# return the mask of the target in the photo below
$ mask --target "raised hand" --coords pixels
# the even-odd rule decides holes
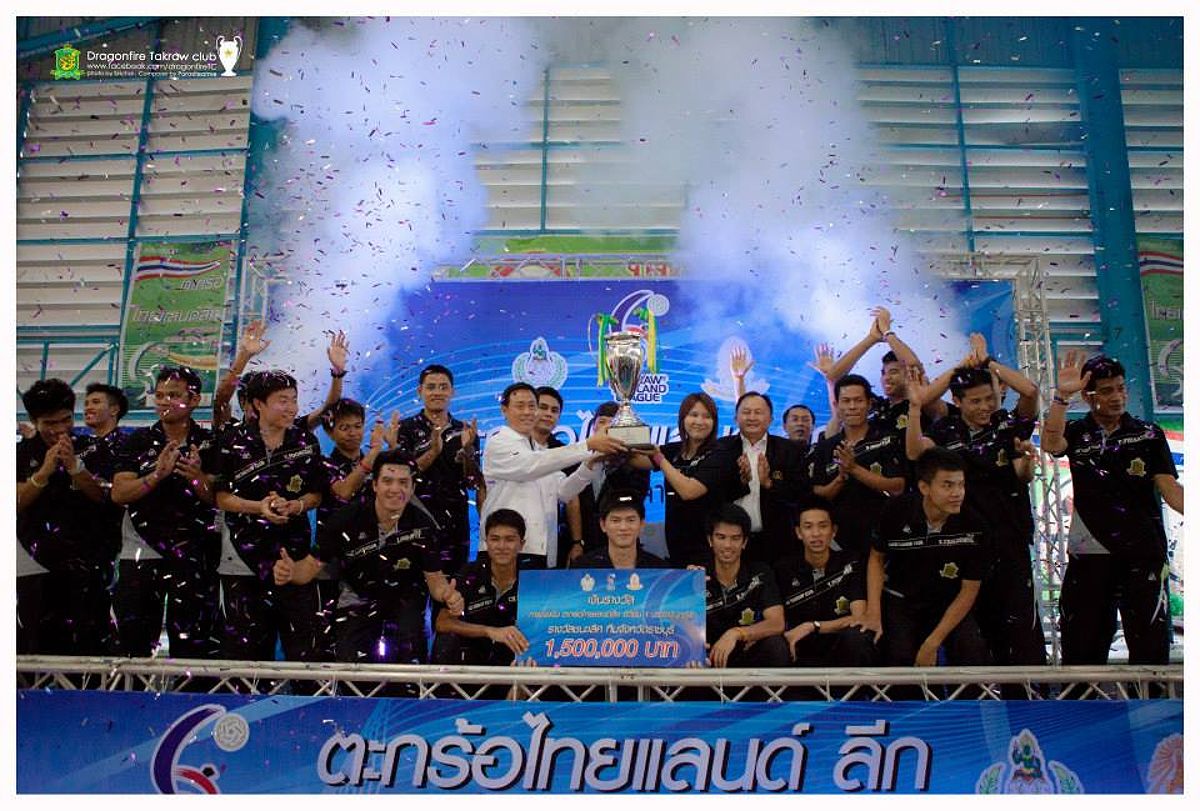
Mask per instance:
[[[832,346],[828,343],[819,343],[814,348],[814,361],[807,364],[812,368],[819,372],[828,379],[835,362]]]
[[[180,450],[180,443],[172,439],[166,443],[159,455],[155,467],[155,473],[158,479],[162,479],[174,472],[181,455]]]
[[[738,346],[731,350],[729,358],[729,367],[731,375],[735,379],[744,379],[746,375],[753,366],[755,362],[749,352],[748,347]]]
[[[73,473],[77,467],[78,461],[74,448],[72,439],[69,434],[65,434],[55,443],[59,446],[58,455],[59,462],[68,473]]]
[[[173,470],[180,474],[189,482],[196,482],[202,477],[201,461],[198,450],[194,445],[190,445],[186,454],[179,451],[177,460]]]
[[[265,323],[261,320],[255,320],[246,326],[242,334],[238,349],[252,357],[257,355],[266,350],[272,342],[265,338]]]
[[[855,457],[853,444],[849,440],[844,440],[835,450],[835,458],[841,468],[842,474],[848,476],[857,465]]]
[[[765,453],[758,455],[757,464],[757,472],[760,486],[770,488],[771,484],[771,469]]]
[[[752,473],[748,456],[744,453],[738,457],[738,467],[740,479],[743,484],[749,484],[752,478]]]
[[[390,449],[396,447],[398,440],[398,430],[400,419],[398,411],[394,410],[391,414],[386,428],[382,436]]]
[[[877,341],[881,341],[885,339],[885,334],[892,329],[892,320],[890,312],[884,306],[877,306],[870,311],[874,319],[872,326]]]
[[[461,433],[461,444],[464,450],[473,447],[478,437],[477,419],[473,417],[469,421],[464,423],[464,427]]]
[[[911,365],[906,367],[906,390],[909,403],[916,403],[922,406],[926,405],[931,398],[929,393],[931,388],[925,375],[919,366]]]
[[[1082,351],[1073,349],[1068,351],[1064,359],[1059,365],[1057,377],[1057,388],[1059,396],[1064,399],[1068,399],[1085,388],[1091,378],[1091,372],[1083,373],[1082,368],[1085,362],[1085,356]]]
[[[378,452],[382,447],[384,441],[385,431],[385,426],[381,417],[377,417],[374,423],[369,439],[369,446],[370,452]]]
[[[333,370],[339,374],[346,370],[348,360],[349,346],[347,337],[343,330],[339,330],[332,335],[330,345],[327,351],[327,356]]]
[[[969,335],[969,341],[971,349],[970,356],[973,361],[970,365],[975,366],[980,366],[984,363],[988,356],[988,352],[986,340],[982,333],[974,332]]]

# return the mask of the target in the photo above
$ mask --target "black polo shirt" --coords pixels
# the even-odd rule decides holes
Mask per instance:
[[[463,421],[451,417],[443,435],[443,450],[427,470],[417,473],[415,493],[443,529],[446,541],[452,544],[469,545],[468,490],[476,484],[464,475],[461,459]],[[427,452],[432,444],[433,425],[422,411],[399,422],[396,447],[415,459]],[[478,468],[478,444],[474,451]]]
[[[958,594],[963,580],[982,580],[985,566],[984,549],[987,545],[985,526],[979,516],[964,505],[961,513],[948,516],[940,531],[929,532],[920,494],[906,494],[892,500],[881,513],[872,544],[873,548],[886,554],[884,591],[914,603],[944,609]]]
[[[375,504],[351,504],[334,514],[318,533],[318,557],[323,561],[337,561],[340,581],[369,605],[368,612],[381,612],[387,617],[403,616],[410,619],[423,613],[428,597],[428,590],[424,577],[425,572],[440,572],[439,531],[430,516],[416,503],[407,504],[393,531],[381,537]]]
[[[664,477],[665,496],[665,523],[664,532],[668,551],[672,563],[681,566],[691,564],[703,565],[710,555],[705,529],[707,516],[719,502],[722,493],[731,492],[735,483],[731,480],[732,471],[736,471],[736,461],[731,463],[726,452],[715,443],[700,451],[691,459],[682,458],[684,442],[673,442],[662,446],[661,451],[666,459],[683,474],[704,485],[708,492],[701,498],[689,501],[683,500]]]
[[[956,452],[964,462],[966,482],[966,504],[985,520],[997,545],[997,553],[1004,555],[1027,555],[1027,547],[1032,541],[1033,522],[1028,484],[1020,479],[1013,465],[1016,457],[1015,442],[1019,439],[1027,439],[1032,433],[1035,419],[1018,417],[1002,409],[993,413],[989,426],[973,432],[959,414],[940,419],[926,435],[939,446]]]
[[[577,569],[615,569],[609,554],[608,543],[586,552],[575,560],[571,561],[568,568]],[[649,568],[669,568],[670,566],[665,560],[645,551],[639,542],[637,550],[637,556],[634,568],[638,569]]]
[[[202,500],[192,482],[179,473],[171,472],[139,499],[128,505],[130,520],[138,534],[149,546],[166,560],[198,567],[214,567],[219,554],[220,536],[216,524],[216,508]],[[144,477],[155,469],[159,456],[169,440],[160,421],[151,426],[135,431],[125,443],[124,450],[117,463],[116,471]],[[211,432],[190,419],[186,442],[180,451],[185,454],[190,446],[195,446],[200,454],[202,469],[213,469],[216,463],[217,448]]]
[[[499,592],[493,580],[490,561],[485,552],[476,561],[466,564],[456,576],[456,585],[464,601],[464,610],[461,620],[468,623],[499,628],[516,625],[518,598],[519,570],[512,586],[503,592]],[[507,665],[513,660],[514,654],[506,645],[494,643],[487,638],[462,638],[461,643],[470,653],[469,658],[472,663],[483,665]]]
[[[100,564],[111,561],[108,544],[95,538],[95,527],[103,516],[102,505],[92,501],[74,485],[70,475],[60,464],[45,481],[46,486],[26,510],[17,514],[17,539],[37,563],[51,571],[92,571]],[[19,441],[16,451],[17,482],[24,482],[39,470],[48,448],[39,433]],[[84,459],[84,453],[96,441],[92,436],[72,435],[72,442],[78,459]]]
[[[788,628],[793,628],[805,622],[835,619],[849,615],[851,602],[866,599],[865,580],[865,563],[857,555],[831,550],[825,567],[818,571],[801,556],[788,557],[774,568]]]
[[[1164,474],[1177,478],[1177,472],[1165,435],[1160,427],[1125,413],[1115,431],[1107,436],[1091,414],[1070,422],[1064,431],[1074,491],[1075,520],[1081,520],[1094,539],[1110,553],[1141,560],[1166,561],[1167,543],[1160,500],[1154,480],[1155,475]],[[1074,550],[1073,554],[1087,553]]]
[[[103,436],[92,434],[93,441],[85,448],[79,452],[79,458],[83,460],[88,471],[104,482],[105,502],[98,506],[103,528],[102,536],[107,544],[107,556],[114,559],[118,556],[122,545],[121,526],[125,511],[125,506],[111,503],[111,485],[124,444],[132,433],[131,430],[119,427]]]
[[[890,497],[865,485],[851,477],[832,501],[837,532],[837,543],[841,549],[864,555],[868,548],[871,528]],[[904,434],[877,424],[869,424],[866,436],[853,447],[858,464],[883,477],[901,477],[906,475]],[[835,454],[836,449],[846,439],[844,430],[819,442],[808,456],[808,474],[813,485],[827,485],[839,475],[840,471]]]
[[[709,644],[714,644],[728,630],[737,626],[745,627],[763,620],[763,613],[766,608],[782,605],[774,573],[765,563],[741,561],[734,585],[726,589],[717,578],[714,564],[711,560],[706,567],[706,636]]]
[[[909,414],[910,402],[907,398],[893,404],[888,401],[885,397],[879,396],[872,401],[871,409],[868,414],[868,423],[887,431],[903,434],[907,428]],[[928,426],[928,418],[922,413],[921,423],[923,432]]]
[[[283,441],[277,449],[267,452],[256,420],[221,433],[218,444],[215,490],[230,492],[243,499],[259,501],[273,491],[282,499],[297,499],[308,493],[324,493],[329,483],[317,439],[311,432],[295,424],[285,429]],[[307,510],[276,526],[260,515],[226,512],[225,516],[234,548],[249,568],[263,580],[273,582],[272,569],[281,549],[286,548],[290,557],[297,561],[310,554],[312,530]]]

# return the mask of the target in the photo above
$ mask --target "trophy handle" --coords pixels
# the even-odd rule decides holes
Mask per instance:
[[[237,35],[232,39],[236,42],[239,52],[239,56],[243,46],[243,41],[241,35]]]
[[[222,48],[225,42],[223,35],[218,35],[216,42],[218,49]]]

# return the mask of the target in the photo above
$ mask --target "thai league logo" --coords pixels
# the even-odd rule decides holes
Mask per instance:
[[[54,79],[81,79],[82,75],[80,68],[80,51],[68,44],[55,51],[55,68],[51,71]]]
[[[976,786],[976,794],[1084,794],[1084,787],[1077,774],[1065,765],[1055,760],[1046,760],[1036,736],[1028,729],[1022,729],[1019,734],[1011,739],[1009,750],[1009,764],[995,763],[980,774]]]
[[[214,704],[207,704],[188,711],[172,723],[160,740],[151,761],[152,780],[156,790],[162,794],[198,793],[203,794],[220,794],[217,784],[219,773],[215,765],[207,763],[198,767],[179,762],[184,750],[197,739],[196,731],[205,725],[215,721],[211,736],[218,748],[227,752],[237,751],[245,745],[249,737],[249,726],[242,716],[227,712],[224,707]]]
[[[219,60],[226,70],[220,76],[227,77],[232,77],[236,76],[233,69],[239,58],[242,48],[243,40],[239,34],[227,41],[222,35],[218,35],[217,40]]]

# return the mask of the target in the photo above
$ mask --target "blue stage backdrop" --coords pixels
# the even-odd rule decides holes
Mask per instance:
[[[898,703],[583,703],[223,696],[47,690],[17,693],[16,768],[18,793],[396,793],[763,792],[939,794],[954,793],[1180,793],[1183,785],[1182,700]]]
[[[769,394],[777,408],[773,432],[782,433],[780,421],[788,404],[805,403],[814,409],[819,425],[829,418],[826,386],[812,367],[814,342],[807,336],[783,333],[749,334],[732,315],[720,330],[701,324],[691,302],[706,296],[718,300],[723,296],[721,284],[686,281],[582,279],[569,281],[437,282],[407,297],[389,336],[391,353],[402,362],[394,371],[368,381],[357,390],[370,408],[385,414],[397,409],[404,417],[421,408],[416,392],[420,369],[435,362],[448,366],[455,374],[456,393],[451,411],[460,418],[477,417],[483,435],[502,426],[498,394],[515,379],[558,388],[566,400],[558,434],[569,442],[589,433],[595,407],[612,397],[607,385],[599,382],[597,348],[601,330],[631,326],[646,329],[653,347],[634,408],[653,429],[653,440],[660,444],[677,439],[677,410],[684,396],[692,391],[706,390],[718,403],[721,434],[733,431],[734,388],[727,364],[733,347],[747,347],[755,360],[745,387]],[[985,334],[993,355],[1011,365],[1015,352],[1012,288],[1008,282],[957,282],[951,285],[966,328]],[[866,332],[868,315],[847,313],[846,336],[825,336],[839,350],[846,350]],[[655,473],[647,517],[650,523],[662,521],[662,475]],[[859,369],[878,387],[878,352],[870,364]],[[922,358],[928,368],[953,358]],[[919,332],[921,325],[902,325],[902,332]]]

